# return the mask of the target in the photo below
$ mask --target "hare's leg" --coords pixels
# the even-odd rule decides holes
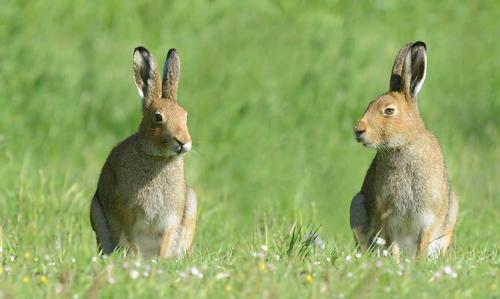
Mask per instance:
[[[197,199],[196,193],[189,187],[186,194],[186,205],[180,234],[178,255],[182,255],[190,249],[194,238],[196,226]]]
[[[101,204],[100,204],[96,194],[92,200],[90,214],[92,227],[96,234],[96,238],[99,249],[105,254],[111,254],[116,247],[112,240],[112,237],[108,222],[102,208]]]
[[[366,198],[362,193],[358,193],[351,201],[350,210],[350,223],[353,233],[356,244],[362,251],[366,251],[369,247],[369,239],[368,235],[369,227],[368,217],[368,213],[366,205]]]
[[[440,234],[436,239],[430,241],[429,247],[429,257],[438,257],[439,254],[445,254],[453,241],[458,214],[459,207],[456,194],[452,192],[450,196],[450,203],[447,215]]]
[[[173,241],[173,237],[175,230],[174,228],[170,227],[163,231],[162,239],[159,253],[159,257],[162,258],[169,258],[171,254],[171,250],[170,248],[172,245]]]

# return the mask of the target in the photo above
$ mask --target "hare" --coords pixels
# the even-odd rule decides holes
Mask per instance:
[[[354,129],[355,139],[367,147],[375,148],[377,152],[367,172],[360,192],[352,199],[350,209],[350,223],[357,246],[362,250],[370,249],[379,236],[384,239],[392,254],[399,257],[400,251],[409,257],[437,257],[447,251],[453,240],[458,211],[457,197],[451,190],[442,152],[437,140],[426,128],[418,109],[417,95],[425,80],[427,63],[425,42],[418,41],[404,46],[396,57],[391,74],[389,91],[372,101]]]
[[[91,204],[90,215],[92,227],[95,232],[98,246],[104,254],[109,254],[119,247],[145,257],[158,256],[162,258],[183,256],[190,247],[195,233],[197,201],[195,192],[187,186],[185,180],[183,155],[191,149],[192,142],[187,125],[187,112],[177,103],[177,92],[180,69],[180,59],[175,49],[170,49],[165,63],[163,77],[159,75],[153,56],[144,47],[137,47],[133,54],[133,73],[137,89],[142,101],[143,117],[137,132],[114,147],[103,166],[96,191]]]

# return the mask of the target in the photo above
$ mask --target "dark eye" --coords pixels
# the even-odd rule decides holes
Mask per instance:
[[[389,108],[385,108],[384,110],[384,114],[389,115],[393,115],[395,111],[395,109],[393,108],[387,107]]]
[[[161,113],[157,112],[153,115],[154,122],[155,121],[157,123],[162,123],[163,121],[163,117]]]

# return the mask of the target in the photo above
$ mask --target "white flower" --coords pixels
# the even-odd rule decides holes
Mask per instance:
[[[349,255],[345,257],[345,261],[349,262],[349,261],[353,258]]]
[[[143,272],[143,276],[146,277],[150,276],[149,275],[149,272]]]
[[[358,252],[358,253],[355,254],[355,257],[359,259],[360,258],[362,257],[362,254]]]
[[[73,257],[71,260],[72,263],[75,263],[76,261],[75,257],[74,259]]]
[[[187,278],[189,274],[186,272],[183,271],[179,273],[179,276],[182,278]]]
[[[386,242],[383,238],[377,237],[376,242],[377,245],[385,245],[386,243]]]
[[[191,274],[196,277],[200,279],[204,278],[203,277],[203,275],[199,269],[195,267],[192,267],[191,270]]]
[[[128,262],[124,262],[122,265],[123,270],[124,269],[127,269],[129,267],[129,263]]]
[[[384,249],[382,252],[382,256],[386,257],[390,254],[389,253],[388,251]]]
[[[451,267],[449,266],[445,266],[443,269],[444,273],[448,275],[452,275],[450,274],[454,272],[453,271]]]
[[[352,278],[353,275],[352,272],[348,272],[347,275],[347,277]]]
[[[456,279],[458,276],[459,275],[455,272],[453,272],[449,275],[454,279]]]
[[[97,260],[98,259],[94,256],[93,258],[92,256],[92,262],[94,262],[94,264]]]
[[[440,279],[442,277],[442,273],[439,271],[435,271],[433,275],[435,279]]]
[[[16,257],[14,255],[10,255],[9,260],[11,261],[15,261]]]
[[[136,270],[131,270],[130,273],[130,277],[134,280],[138,278],[139,276],[139,272]]]
[[[153,264],[157,264],[157,261],[155,259],[151,259],[151,261]]]
[[[268,251],[268,247],[265,245],[261,245],[260,247],[262,251],[267,252]]]
[[[381,260],[377,260],[375,264],[376,268],[381,268],[382,266],[382,261]]]

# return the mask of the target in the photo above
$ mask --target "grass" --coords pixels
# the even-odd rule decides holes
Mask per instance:
[[[151,298],[351,298],[382,297],[411,298],[499,298],[499,265],[499,133],[500,93],[498,22],[500,7],[497,1],[456,2],[448,1],[370,1],[358,4],[351,1],[177,1],[140,4],[111,1],[97,4],[87,1],[5,1],[0,12],[0,105],[0,298],[80,297]],[[351,197],[359,190],[365,172],[374,153],[353,142],[352,127],[372,98],[387,90],[390,68],[397,51],[406,41],[426,40],[429,58],[428,76],[420,94],[420,108],[429,129],[438,137],[444,150],[453,188],[460,196],[460,213],[456,241],[448,257],[435,261],[396,262],[381,253],[357,257],[348,224],[348,209]],[[139,44],[148,47],[160,62],[170,47],[177,47],[182,61],[179,101],[190,112],[190,129],[196,149],[186,157],[188,181],[199,194],[198,230],[194,250],[185,260],[141,261],[118,254],[98,258],[87,213],[103,162],[112,146],[136,130],[140,117],[140,102],[131,78],[132,49]],[[324,242],[324,248],[313,240],[317,233]]]

